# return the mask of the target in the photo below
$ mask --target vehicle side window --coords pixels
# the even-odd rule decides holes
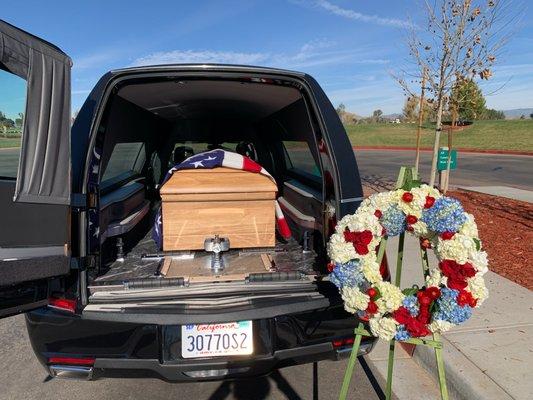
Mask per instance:
[[[312,154],[308,143],[304,141],[283,141],[283,145],[285,150],[286,167],[296,173],[302,172],[317,178],[321,178],[321,172]]]
[[[110,158],[102,177],[102,182],[108,181],[128,173],[133,174],[140,173],[145,162],[146,156],[144,143],[140,142],[133,142],[129,143],[117,143],[114,147]]]
[[[21,140],[26,100],[26,82],[25,80],[0,68],[0,178],[5,179],[16,179],[20,154]]]

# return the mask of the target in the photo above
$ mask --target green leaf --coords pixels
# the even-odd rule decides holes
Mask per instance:
[[[481,241],[479,239],[475,238],[473,238],[473,240],[476,245],[476,249],[478,252],[481,248]]]

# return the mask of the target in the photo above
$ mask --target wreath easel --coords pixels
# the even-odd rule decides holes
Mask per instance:
[[[445,375],[445,370],[442,351],[443,345],[441,337],[439,333],[432,333],[432,339],[420,337],[413,337],[403,340],[399,340],[392,338],[389,345],[387,377],[385,393],[386,399],[390,400],[392,396],[392,390],[394,359],[395,349],[397,341],[417,345],[427,346],[434,349],[436,361],[441,399],[448,400],[448,393]],[[344,377],[339,397],[340,400],[346,400],[361,341],[363,336],[368,337],[375,337],[365,326],[361,321],[354,331],[355,339]],[[396,185],[396,189],[402,189],[407,191],[420,186],[421,182],[417,179],[417,175],[413,167],[402,167],[399,174]],[[396,288],[400,286],[403,261],[403,257],[405,233],[404,230],[399,236],[399,243],[396,261],[396,271],[395,282]],[[421,246],[420,251],[421,261],[424,277],[427,278],[430,271],[427,249]],[[385,253],[387,241],[386,234],[380,241],[377,253],[377,264],[380,265]]]

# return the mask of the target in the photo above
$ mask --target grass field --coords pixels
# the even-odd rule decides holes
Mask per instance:
[[[453,146],[457,148],[466,148],[491,150],[506,150],[533,151],[533,119],[524,120],[478,121],[461,131],[454,132],[453,139]],[[379,146],[402,147],[416,147],[416,124],[379,124],[362,124],[345,126],[353,146]],[[423,131],[421,143],[423,148],[433,146],[434,127],[427,125]],[[447,136],[444,132],[441,136],[441,145],[447,145]]]
[[[0,137],[0,148],[19,147],[21,139],[19,138],[4,138]]]
[[[469,148],[473,149],[533,151],[533,119],[523,120],[479,121],[461,131],[455,132],[453,136],[453,146],[457,148]],[[355,146],[416,147],[416,124],[398,124],[376,123],[371,124],[348,125],[346,128],[351,142]],[[422,147],[431,147],[433,143],[434,127],[429,125],[424,128],[422,135]],[[20,146],[20,138],[0,138],[0,148],[15,147]],[[441,145],[447,145],[447,136],[444,132],[441,136]]]

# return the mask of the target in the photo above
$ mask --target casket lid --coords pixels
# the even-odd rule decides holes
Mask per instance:
[[[183,170],[175,172],[172,176],[160,189],[160,195],[186,194],[219,193],[268,193],[277,192],[277,186],[270,178],[262,174],[235,169],[221,167],[211,169],[199,169]]]

